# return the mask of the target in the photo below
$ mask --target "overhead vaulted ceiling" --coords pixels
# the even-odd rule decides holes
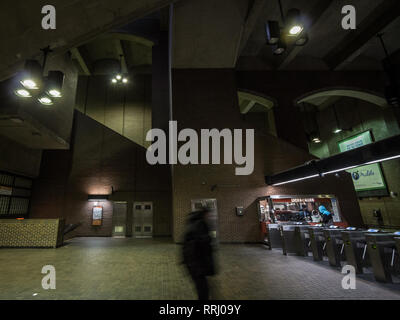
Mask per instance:
[[[289,45],[286,53],[281,56],[274,56],[270,46],[266,45],[265,22],[269,20],[280,20],[280,14],[278,0],[265,0],[262,12],[258,14],[257,20],[250,35],[241,46],[243,49],[240,53],[238,68],[293,70],[381,70],[381,61],[385,56],[380,43],[375,34],[384,31],[384,37],[389,53],[394,54],[399,53],[400,43],[397,38],[400,31],[400,1],[394,0],[354,0],[350,2],[356,7],[357,17],[357,30],[344,30],[341,26],[342,15],[341,11],[343,6],[349,4],[347,1],[319,0],[282,0],[284,12],[293,7],[300,9],[305,18],[308,27],[309,41],[304,47],[296,47]],[[255,5],[258,1],[253,1],[251,2]]]

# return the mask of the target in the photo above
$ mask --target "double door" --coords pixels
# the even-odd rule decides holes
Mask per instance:
[[[153,202],[135,202],[133,210],[133,224],[132,228],[133,236],[137,238],[144,238],[153,236]]]

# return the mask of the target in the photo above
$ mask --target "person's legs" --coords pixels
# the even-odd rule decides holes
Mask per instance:
[[[204,276],[192,276],[192,278],[195,284],[198,297],[199,300],[209,300],[209,291],[208,284],[206,276],[202,275]]]

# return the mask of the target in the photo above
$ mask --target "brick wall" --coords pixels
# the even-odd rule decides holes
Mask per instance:
[[[145,149],[77,111],[75,115],[73,134],[73,146],[71,150],[65,151],[44,151],[40,176],[35,182],[33,191],[30,218],[47,218],[64,217],[67,223],[75,223],[82,222],[82,226],[75,230],[71,235],[82,236],[110,236],[112,229],[112,201],[98,203],[103,206],[103,226],[91,227],[91,215],[93,204],[87,201],[88,194],[110,194],[112,186],[116,192],[111,200],[128,201],[128,232],[130,229],[133,201],[154,201],[154,236],[163,236],[171,234],[171,203],[170,170],[168,166],[151,166],[147,164],[145,157]]]
[[[354,190],[350,178],[346,175],[340,178],[332,177],[327,177],[322,180],[313,180],[290,184],[277,188],[266,186],[264,180],[266,174],[275,173],[303,163],[313,157],[300,148],[267,134],[261,130],[257,130],[255,141],[255,168],[253,174],[248,176],[235,176],[234,169],[236,165],[174,165],[173,170],[173,234],[175,242],[181,242],[184,229],[184,223],[189,212],[192,199],[210,198],[217,199],[219,217],[218,222],[219,234],[221,242],[255,242],[260,241],[260,227],[258,222],[256,201],[258,197],[275,194],[303,195],[310,194],[333,194],[337,196],[343,217],[350,223],[356,225],[362,225],[360,211]],[[178,129],[189,128],[197,129],[206,128],[215,128],[219,129],[228,128],[257,128],[258,124],[240,115],[237,97],[237,90],[234,70],[220,69],[222,70],[173,70],[173,110],[174,120],[178,120]],[[236,206],[243,206],[246,214],[242,217],[236,216],[235,211]],[[288,112],[288,118],[293,116]],[[214,185],[218,187],[212,189]]]

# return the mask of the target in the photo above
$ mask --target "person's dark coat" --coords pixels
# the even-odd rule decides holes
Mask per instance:
[[[205,212],[194,212],[190,215],[186,231],[184,236],[183,255],[183,262],[187,267],[192,276],[198,277],[199,276],[205,276],[214,275],[215,272],[214,267],[214,263],[212,249],[212,240],[209,234],[209,228],[207,223],[204,218]]]

